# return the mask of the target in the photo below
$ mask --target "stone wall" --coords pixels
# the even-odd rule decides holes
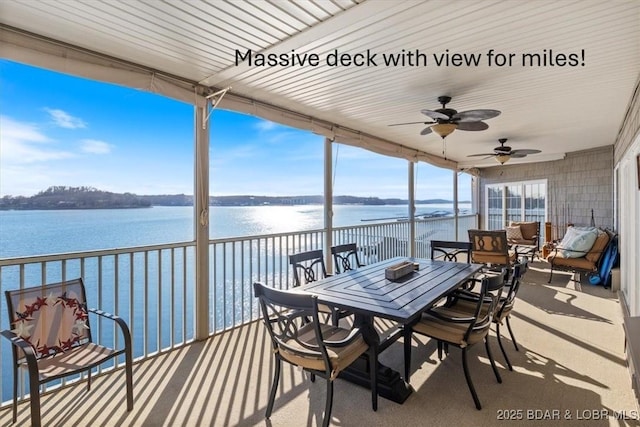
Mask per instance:
[[[568,153],[564,159],[547,162],[497,166],[480,170],[480,224],[484,224],[485,202],[484,198],[486,184],[492,184],[547,179],[547,220],[553,222],[566,218],[576,225],[590,225],[592,208],[596,227],[613,228],[613,205],[614,201],[613,182],[613,145],[589,150]],[[563,210],[570,213],[563,216]]]

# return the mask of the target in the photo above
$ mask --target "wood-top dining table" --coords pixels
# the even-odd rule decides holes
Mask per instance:
[[[319,302],[351,312],[355,315],[354,325],[360,328],[367,343],[376,348],[378,354],[386,349],[401,336],[400,328],[381,339],[374,326],[374,317],[396,321],[399,325],[410,324],[418,320],[424,310],[428,309],[448,293],[462,285],[482,269],[483,264],[469,264],[416,258],[396,257],[340,274],[334,275],[296,288],[297,291],[311,293],[317,296]],[[378,395],[402,404],[411,393],[411,387],[405,382],[397,371],[378,363]],[[368,388],[369,377],[366,359],[362,359],[341,373],[341,377]],[[388,280],[385,274],[386,269],[405,261],[417,264],[415,270],[396,280]]]

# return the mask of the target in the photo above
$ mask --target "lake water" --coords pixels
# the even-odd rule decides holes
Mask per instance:
[[[193,240],[193,207],[159,207],[146,209],[17,211],[0,211],[0,258],[117,248],[188,241]],[[324,228],[323,207],[319,205],[295,206],[219,207],[210,207],[210,238],[218,238],[245,236],[310,230]],[[367,224],[407,217],[407,206],[382,206],[336,205],[334,209],[334,227]],[[452,206],[447,204],[416,205],[416,216],[443,211],[452,211]],[[460,209],[469,209],[469,205],[460,204]]]
[[[119,248],[189,241],[193,240],[193,207],[154,207],[146,209],[92,210],[0,211],[0,259],[5,258]],[[210,238],[237,237],[322,229],[324,224],[322,205],[296,206],[210,207]],[[142,356],[145,337],[150,338],[150,347],[158,346],[154,320],[157,314],[158,288],[152,286],[147,297],[150,302],[146,310],[134,310],[132,320],[127,317],[127,305],[129,290],[127,278],[128,269],[123,267],[119,273],[123,275],[119,297],[122,301],[121,314],[133,329],[134,357]],[[407,217],[407,206],[380,206],[338,205],[334,207],[334,227],[388,222]],[[2,400],[11,399],[11,352],[9,343],[3,340],[1,344],[2,378]],[[0,277],[1,290],[16,288],[19,280],[17,269],[5,269]],[[417,217],[435,212],[452,211],[451,205],[423,205],[415,207]],[[95,263],[87,262],[87,291],[95,299]],[[192,312],[193,295],[178,293],[172,297],[177,307],[181,307],[180,301],[185,301],[186,307],[181,311]],[[144,264],[136,263],[136,277],[157,277],[158,265],[151,259],[148,272],[138,272]],[[230,317],[237,306],[227,305],[226,314],[211,306],[212,315],[220,324],[224,315]],[[184,319],[188,339],[193,328],[193,317],[178,311],[175,318]],[[102,279],[109,284],[115,275],[113,266],[106,264],[102,267]],[[113,297],[106,290],[100,307],[112,312]],[[0,301],[0,328],[7,328],[6,304]],[[228,284],[229,280],[213,280],[216,289],[234,289],[237,284]],[[113,330],[105,328],[100,331],[100,341],[108,343],[112,336]],[[163,347],[170,344],[169,327],[164,327],[161,339]],[[27,280],[28,285],[38,282],[40,275]],[[145,292],[136,285],[132,289],[135,294]],[[148,335],[141,328],[150,320]],[[136,295],[136,301],[147,300],[140,295]],[[171,299],[165,296],[163,304],[167,304]],[[461,205],[460,209],[469,209],[469,205]],[[251,286],[249,281],[239,286]]]

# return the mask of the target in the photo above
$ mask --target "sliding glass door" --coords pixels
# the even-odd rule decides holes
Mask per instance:
[[[489,230],[502,229],[508,225],[510,221],[539,221],[541,226],[542,241],[544,241],[544,225],[546,218],[547,180],[532,181],[495,184],[487,185],[485,189],[485,228]]]

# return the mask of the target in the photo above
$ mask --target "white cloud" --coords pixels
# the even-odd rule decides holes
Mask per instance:
[[[81,151],[85,153],[94,154],[108,154],[112,151],[113,146],[105,142],[97,140],[89,139],[85,139],[81,141]]]
[[[51,148],[52,140],[39,131],[37,126],[34,124],[16,121],[6,116],[0,116],[0,150],[3,167],[8,167],[15,164],[23,164],[56,160],[74,157],[73,153],[67,151]]]
[[[266,120],[260,120],[255,124],[255,128],[260,131],[266,132],[274,129],[280,126],[279,124]]]
[[[72,116],[66,112],[62,110],[58,109],[45,108],[45,110],[51,117],[56,125],[63,128],[73,129],[82,128],[86,128],[86,123],[82,119]]]

